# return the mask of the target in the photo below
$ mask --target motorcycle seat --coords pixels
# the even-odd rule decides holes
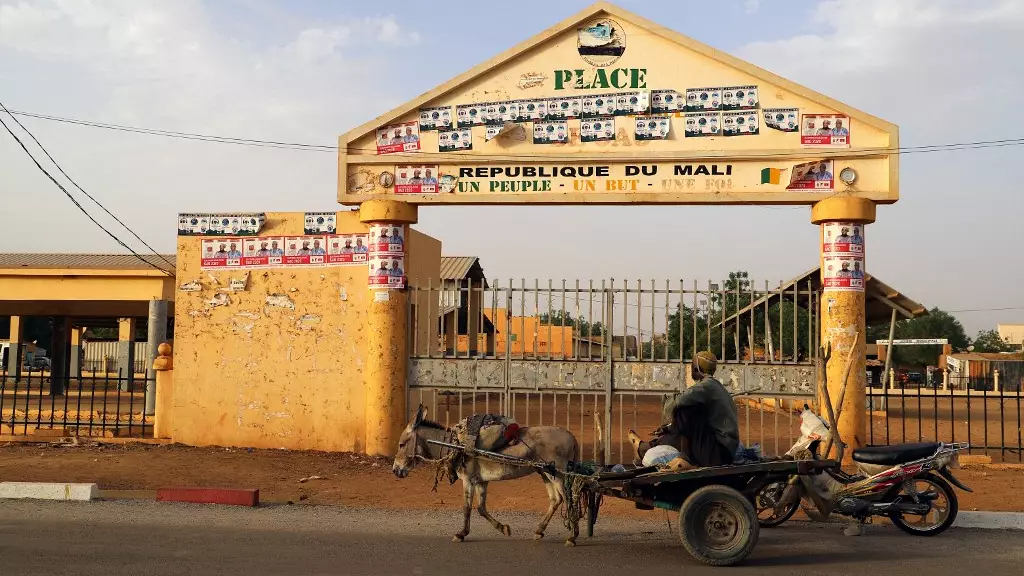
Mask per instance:
[[[853,451],[852,458],[855,462],[879,465],[895,465],[913,461],[930,456],[939,448],[940,443],[932,442],[924,442],[922,443],[911,443],[861,448]]]

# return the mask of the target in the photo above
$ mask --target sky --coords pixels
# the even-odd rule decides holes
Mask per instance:
[[[258,139],[334,144],[341,134],[430,89],[589,6],[586,0],[517,0],[513,19],[477,0],[175,0],[0,0],[0,101],[10,109],[115,124]],[[898,125],[902,147],[1024,137],[1019,104],[1024,88],[1024,3],[1018,0],[678,0],[617,0],[623,8]],[[442,240],[445,255],[478,255],[489,278],[583,279],[719,280],[732,270],[746,270],[762,284],[791,278],[817,265],[817,233],[807,207],[437,207],[421,207],[419,230]],[[1003,323],[1024,323],[1024,239],[1020,183],[1005,181],[1024,157],[1024,146],[906,155],[901,160],[900,202],[878,208],[878,221],[867,228],[868,271],[923,305],[957,311],[969,334]],[[178,212],[311,211],[336,209],[336,154],[223,145],[117,132],[22,117],[23,122],[77,182],[159,251],[173,252]],[[7,252],[123,252],[122,248],[86,219],[36,168],[5,132],[0,132],[0,250]],[[121,238],[131,237],[84,197],[83,205]],[[644,250],[646,238],[670,249]]]

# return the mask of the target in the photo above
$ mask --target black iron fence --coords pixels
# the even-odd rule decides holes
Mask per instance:
[[[934,441],[971,443],[970,454],[991,456],[993,460],[1020,462],[1024,461],[1024,435],[1022,431],[1022,405],[1024,401],[1018,384],[1009,388],[991,378],[972,378],[970,385],[959,386],[952,383],[934,386],[892,388],[867,388],[868,416],[867,441],[871,445]]]
[[[17,379],[13,373],[0,373],[0,434],[23,435],[37,435],[52,434],[78,436],[123,437],[151,437],[153,432],[152,396],[156,381],[151,377],[133,377],[119,373],[117,377],[110,375],[99,377],[70,377],[54,380],[47,371],[24,371]]]

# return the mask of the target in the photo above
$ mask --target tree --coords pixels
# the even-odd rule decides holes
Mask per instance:
[[[894,332],[894,339],[946,338],[954,351],[965,350],[970,342],[962,325],[954,316],[935,307],[925,316],[897,321]],[[922,368],[926,366],[937,364],[942,346],[917,346],[891,347],[893,354],[891,362],[893,366],[897,365]],[[887,340],[889,336],[889,323],[868,327],[866,343],[873,343],[879,340]]]
[[[975,352],[992,353],[1013,352],[1017,349],[1002,338],[996,330],[979,331],[972,343]]]
[[[582,337],[597,336],[602,336],[604,333],[604,328],[601,322],[591,322],[582,318],[575,318],[568,312],[564,310],[553,310],[551,313],[545,312],[538,315],[540,325],[563,326],[572,327],[576,336]]]

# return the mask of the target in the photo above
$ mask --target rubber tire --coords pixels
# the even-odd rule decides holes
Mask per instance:
[[[679,512],[679,534],[683,546],[694,559],[704,564],[714,566],[730,566],[741,562],[752,552],[758,541],[760,527],[754,507],[746,497],[735,489],[722,485],[709,485],[694,491],[683,503]],[[739,542],[729,549],[720,551],[709,550],[701,544],[698,535],[703,528],[702,521],[696,518],[697,511],[703,506],[715,502],[725,504],[737,513],[739,521],[738,532]]]
[[[911,535],[925,537],[933,537],[947,530],[954,522],[958,513],[958,498],[951,485],[943,478],[935,474],[926,474],[926,478],[944,492],[949,504],[949,513],[946,519],[941,524],[936,527],[926,531],[917,530],[912,528],[904,522],[902,516],[897,513],[891,513],[889,516],[891,522],[898,528]]]
[[[761,528],[773,528],[779,526],[789,520],[796,512],[799,508],[800,504],[799,498],[781,517],[771,521],[761,520],[758,516],[758,522]],[[787,479],[778,479],[776,480],[768,480],[758,486],[756,490],[751,494],[750,499],[753,506],[755,506],[755,515],[757,511],[756,504],[756,500],[761,491],[768,486],[777,483],[787,484]]]

